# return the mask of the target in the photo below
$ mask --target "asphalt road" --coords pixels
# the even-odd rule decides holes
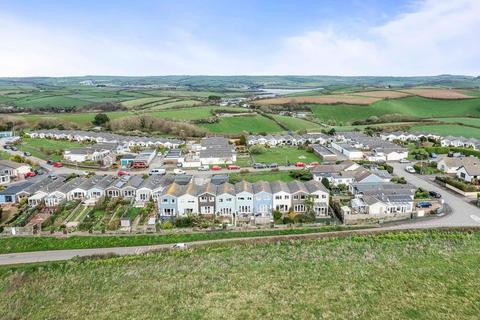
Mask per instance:
[[[451,214],[436,219],[423,222],[419,221],[414,224],[409,224],[413,227],[439,227],[462,226],[480,226],[480,209],[472,204],[468,203],[464,197],[448,190],[444,189],[434,182],[423,178],[416,174],[411,174],[405,171],[405,167],[412,164],[390,163],[394,168],[394,173],[405,178],[410,183],[418,187],[431,191],[435,191],[441,194],[445,202],[449,205],[452,210]]]

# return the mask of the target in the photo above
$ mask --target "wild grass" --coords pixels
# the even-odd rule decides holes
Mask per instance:
[[[478,233],[415,232],[310,241],[295,241],[261,244],[239,245],[219,245],[181,251],[154,253],[138,256],[111,257],[15,267],[0,268],[0,305],[3,319],[215,319],[477,319],[480,308],[480,293],[477,282],[480,241]]]

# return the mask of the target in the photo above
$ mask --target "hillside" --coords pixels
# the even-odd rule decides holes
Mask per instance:
[[[316,319],[320,318],[345,319],[475,319],[480,307],[480,292],[476,281],[480,248],[480,233],[417,232],[408,234],[398,233],[380,236],[302,241],[249,245],[220,246],[135,256],[25,266],[0,269],[0,307],[3,311],[2,319],[51,319],[55,318],[84,319],[115,318],[172,319],[287,319]]]

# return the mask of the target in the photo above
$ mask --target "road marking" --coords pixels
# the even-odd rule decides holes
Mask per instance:
[[[473,215],[473,214],[469,216],[475,221],[479,223],[480,223],[480,217],[477,216],[477,215]]]

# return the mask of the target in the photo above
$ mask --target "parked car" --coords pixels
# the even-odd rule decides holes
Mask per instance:
[[[174,169],[173,172],[175,175],[182,175],[186,174],[186,171],[185,171],[181,169]]]
[[[430,157],[433,159],[437,159],[438,157],[439,156],[435,153],[430,153]]]
[[[11,149],[13,151],[18,151],[18,148],[14,146],[12,146]]]
[[[412,174],[416,173],[415,169],[411,166],[407,166],[406,168],[405,166],[405,171],[409,173],[413,173]]]
[[[33,171],[29,171],[31,172],[27,172],[25,175],[25,178],[35,177],[36,175],[37,174]]]
[[[239,170],[240,168],[240,166],[236,165],[228,165],[227,168],[229,170]]]
[[[278,164],[276,163],[272,163],[267,167],[274,169],[278,168]]]
[[[6,150],[10,149],[10,146],[9,145],[5,145],[2,147]]]
[[[433,191],[429,191],[429,195],[434,198],[441,198],[441,194],[437,192]]]
[[[198,170],[199,171],[208,171],[210,169],[208,165],[203,165],[199,167]]]
[[[34,172],[38,175],[43,175],[44,173],[45,172],[41,169],[35,169]]]
[[[428,208],[432,206],[432,204],[431,203],[426,201],[421,201],[423,202],[418,202],[416,205],[417,208]]]
[[[306,164],[302,162],[299,162],[295,163],[295,166],[298,167],[305,167],[306,165]]]
[[[57,161],[58,162],[53,162],[52,166],[53,164],[53,167],[59,168],[64,166],[63,165],[62,163]]]
[[[119,177],[127,175],[128,175],[130,174],[126,171],[120,170],[117,172],[117,174]]]
[[[49,174],[48,177],[53,180],[55,180],[59,177],[57,175],[53,174]]]
[[[255,163],[253,166],[254,169],[262,169],[266,168],[266,165],[261,163]]]
[[[219,167],[221,166],[215,165],[211,167],[211,170],[215,171],[219,171],[223,168]]]
[[[152,168],[151,170],[150,168],[149,175],[165,175],[166,173],[166,169],[162,168]]]
[[[148,165],[144,162],[135,162],[133,163],[132,164],[132,168],[143,169],[148,167]]]
[[[403,158],[405,159],[401,159],[400,158],[399,163],[410,163],[410,160]]]
[[[310,166],[314,167],[320,165],[320,163],[318,162],[312,162],[311,161]]]
[[[32,155],[31,154],[30,152],[29,152],[23,152],[23,155],[27,157]]]
[[[47,162],[45,162],[49,165],[52,165],[53,163],[53,161],[51,160],[47,160]]]
[[[176,165],[176,167],[180,168],[183,167],[183,164],[179,162],[177,162]]]

